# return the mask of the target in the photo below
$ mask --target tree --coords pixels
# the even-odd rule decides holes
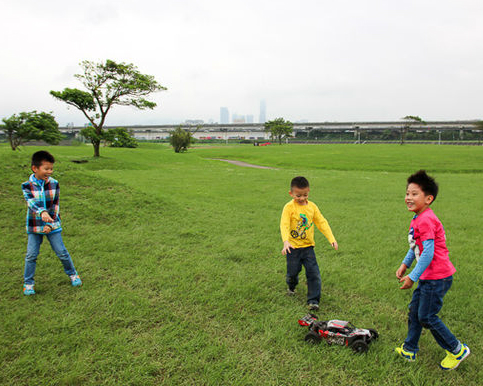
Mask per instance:
[[[193,138],[192,133],[187,130],[185,130],[180,126],[170,133],[169,141],[173,148],[176,153],[187,151],[187,149],[191,144],[193,142]]]
[[[418,116],[412,116],[408,115],[410,116],[406,116],[402,119],[406,121],[402,128],[401,129],[401,140],[400,144],[403,145],[405,140],[406,135],[409,130],[413,125],[417,124],[421,125],[427,123]]]
[[[476,121],[474,125],[477,130],[483,130],[483,120],[480,120]]]
[[[1,119],[5,123],[1,127],[8,139],[12,150],[15,150],[23,143],[30,140],[42,140],[50,144],[58,144],[63,137],[58,127],[58,124],[50,113],[33,111],[31,112],[22,112],[13,115],[9,118]]]
[[[135,138],[133,138],[131,134],[124,128],[110,128],[104,135],[104,140],[108,143],[110,147],[116,147],[137,148],[138,144]]]
[[[274,120],[264,123],[265,131],[270,133],[272,138],[277,138],[280,145],[283,138],[287,138],[292,135],[293,123],[289,121],[286,121],[282,118],[278,118]]]
[[[92,142],[94,149],[94,156],[98,158],[100,144],[105,134],[103,128],[108,113],[115,105],[126,106],[133,106],[140,110],[156,108],[156,103],[146,100],[145,96],[158,91],[166,90],[166,88],[160,85],[153,76],[140,73],[133,64],[119,63],[107,59],[105,63],[96,63],[89,61],[84,61],[80,63],[84,73],[74,75],[83,85],[87,91],[76,89],[66,88],[62,91],[49,91],[52,96],[80,110],[92,125],[82,130],[81,134]]]
[[[483,130],[483,121],[481,120],[480,120],[475,123],[475,128],[477,129],[478,133],[477,138],[478,136],[478,143],[479,145],[482,137],[481,131],[482,132]]]

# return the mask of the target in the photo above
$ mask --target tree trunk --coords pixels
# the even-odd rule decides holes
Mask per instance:
[[[94,157],[99,157],[100,155],[100,149],[99,151],[100,145],[100,141],[93,141],[92,144],[93,142],[94,153]]]
[[[10,144],[10,145],[13,151],[15,151],[17,146],[14,144],[14,140],[11,135],[8,136]]]

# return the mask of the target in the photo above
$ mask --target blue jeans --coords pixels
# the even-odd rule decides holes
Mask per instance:
[[[452,285],[453,277],[451,276],[446,278],[437,280],[420,280],[417,288],[414,290],[412,299],[409,305],[408,324],[408,334],[404,344],[404,348],[409,351],[416,352],[419,350],[418,344],[423,327],[430,330],[437,343],[444,349],[453,353],[460,343],[437,315],[441,309],[443,304],[443,298]]]
[[[61,231],[44,235],[40,234],[28,234],[28,242],[25,260],[24,283],[27,284],[34,284],[34,278],[36,266],[36,262],[43,239],[45,235],[50,243],[53,250],[59,258],[64,268],[65,273],[68,275],[72,275],[76,273],[76,271],[71,258],[67,250],[64,245],[61,234]]]
[[[307,301],[308,304],[319,304],[321,293],[321,278],[313,246],[310,247],[291,249],[291,252],[286,254],[287,266],[286,282],[290,290],[294,290],[298,282],[298,276],[302,268],[302,264],[305,268],[305,272],[308,286]]]

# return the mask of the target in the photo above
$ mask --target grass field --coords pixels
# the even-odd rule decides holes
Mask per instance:
[[[5,145],[0,146],[1,169],[0,216],[4,231],[0,233],[0,383],[7,385],[328,385],[479,385],[483,378],[481,289],[483,282],[481,222],[483,218],[483,147],[408,145],[318,145],[199,147],[178,155],[165,145],[145,144],[137,149],[101,148],[101,159],[92,159],[92,147],[47,147],[57,158],[54,175],[60,182],[64,240],[84,283],[80,289],[71,287],[47,241],[42,246],[36,273],[36,296],[24,297],[21,290],[26,243],[25,206],[19,185],[29,177],[29,157],[40,148],[28,147],[14,153]],[[473,354],[454,372],[442,372],[438,365],[444,355],[428,331],[423,332],[419,361],[410,364],[397,358],[392,350],[405,339],[407,306],[412,291],[400,291],[394,274],[407,250],[407,230],[411,216],[404,206],[405,178],[419,168],[427,168],[440,182],[440,195],[432,207],[445,226],[451,258],[458,271],[440,316],[463,342],[469,345]],[[311,183],[311,200],[317,203],[331,226],[341,248],[336,253],[317,230],[316,251],[322,276],[321,319],[350,319],[356,326],[376,328],[381,336],[365,355],[356,355],[342,346],[308,346],[303,340],[306,330],[297,325],[297,319],[305,314],[305,280],[303,276],[295,298],[285,296],[285,265],[279,231],[280,210],[289,199],[287,186],[294,175],[305,175]],[[235,159],[276,168],[272,170],[240,167],[211,158]],[[70,162],[75,159],[88,159],[83,165]]]

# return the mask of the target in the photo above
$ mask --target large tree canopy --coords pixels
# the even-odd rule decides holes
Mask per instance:
[[[50,113],[33,111],[31,112],[20,112],[22,113],[12,115],[11,117],[2,119],[5,124],[0,126],[0,127],[5,133],[11,146],[12,150],[16,150],[21,144],[29,140],[42,140],[51,144],[58,144],[63,137],[58,128],[58,124]]]
[[[280,145],[283,137],[287,138],[292,135],[293,123],[289,121],[286,121],[282,118],[278,118],[274,120],[269,121],[264,124],[265,130],[266,132],[270,132],[271,136],[278,139]]]
[[[119,63],[107,59],[105,63],[95,63],[88,61],[84,61],[80,64],[84,73],[74,75],[83,85],[87,91],[76,89],[66,88],[62,91],[49,91],[54,97],[80,110],[88,120],[92,126],[80,132],[93,143],[94,149],[94,156],[98,157],[100,144],[104,134],[103,127],[108,113],[114,105],[133,106],[139,109],[153,109],[157,104],[144,98],[153,92],[167,90],[162,86],[150,75],[141,74],[133,64]]]

